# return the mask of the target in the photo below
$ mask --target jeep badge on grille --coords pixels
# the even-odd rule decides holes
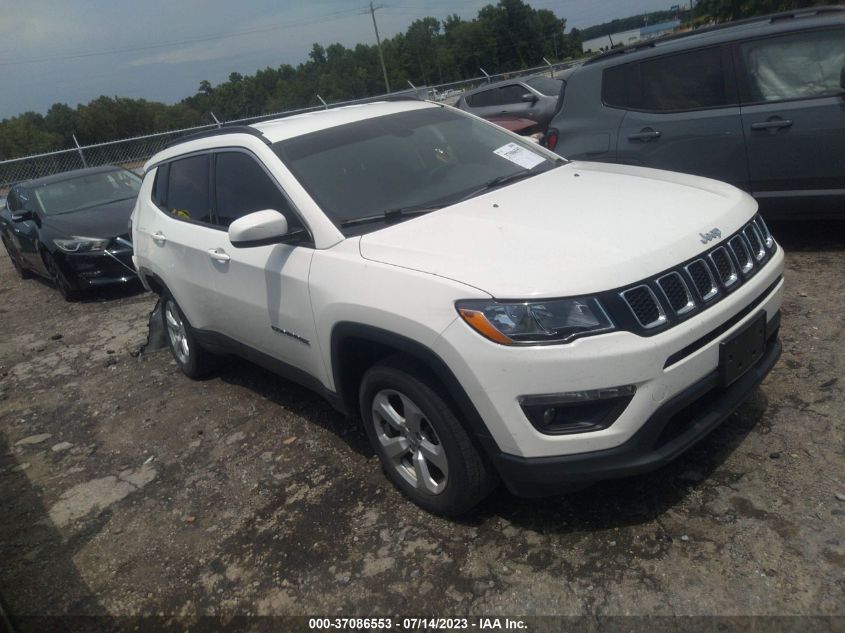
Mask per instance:
[[[715,228],[710,231],[706,233],[699,233],[701,240],[701,244],[706,244],[712,240],[717,239],[721,237],[721,231],[717,228]]]

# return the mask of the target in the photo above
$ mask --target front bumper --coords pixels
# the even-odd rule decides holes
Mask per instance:
[[[719,371],[714,371],[677,394],[657,409],[631,438],[619,446],[599,451],[552,457],[526,458],[500,452],[491,456],[495,466],[506,485],[515,495],[527,497],[546,496],[567,490],[572,487],[602,480],[625,477],[657,469],[669,463],[706,436],[735,411],[750,395],[772,369],[783,350],[778,338],[779,313],[767,323],[767,347],[762,357],[742,377],[726,388],[719,387]]]
[[[125,248],[88,253],[64,253],[60,263],[64,268],[66,273],[71,279],[75,280],[80,288],[90,287],[92,288],[133,282],[139,280],[132,259],[132,249]]]

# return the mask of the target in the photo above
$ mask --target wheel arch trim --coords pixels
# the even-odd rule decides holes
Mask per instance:
[[[388,348],[412,358],[424,366],[443,387],[454,404],[458,408],[459,418],[487,455],[498,454],[500,450],[475,406],[454,373],[444,360],[429,347],[415,340],[388,330],[356,322],[343,321],[335,324],[332,329],[330,346],[331,368],[334,390],[347,412],[354,413],[356,410],[358,382],[351,379],[344,370],[344,349],[350,340],[369,342]]]

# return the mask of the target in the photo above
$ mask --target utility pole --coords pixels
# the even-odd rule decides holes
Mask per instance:
[[[385,85],[387,94],[391,92],[387,73],[382,50],[380,40],[375,14],[375,10],[378,8],[382,8],[382,4],[375,8],[371,1],[369,4],[370,11],[372,18],[376,37],[379,56],[383,72]]]

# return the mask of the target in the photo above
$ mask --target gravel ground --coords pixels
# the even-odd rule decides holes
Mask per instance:
[[[156,300],[149,294],[127,290],[69,305],[46,283],[18,280],[4,252],[0,256],[0,593],[12,618],[29,615],[248,615],[252,614],[461,615],[469,614],[670,615],[845,616],[845,395],[845,329],[845,223],[774,226],[788,253],[782,332],[785,353],[768,379],[743,407],[701,444],[664,470],[628,480],[600,484],[579,493],[541,501],[516,499],[501,489],[470,516],[455,522],[431,516],[407,502],[386,482],[361,430],[316,396],[247,363],[233,360],[209,380],[193,382],[180,375],[167,351],[138,356],[147,334],[147,317]],[[845,619],[825,620],[831,631]]]

